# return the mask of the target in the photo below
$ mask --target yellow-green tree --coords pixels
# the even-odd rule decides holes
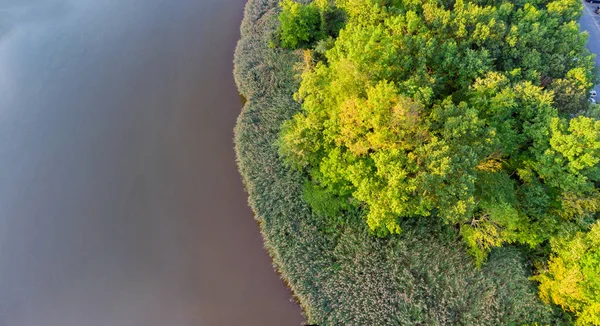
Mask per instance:
[[[578,232],[574,236],[565,238],[558,238],[552,241],[553,254],[550,259],[546,270],[533,278],[540,282],[540,297],[547,303],[554,303],[575,314],[577,318],[576,325],[600,325],[600,222],[596,222],[589,232]]]

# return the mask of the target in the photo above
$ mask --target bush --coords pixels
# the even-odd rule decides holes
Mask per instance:
[[[383,239],[372,237],[360,217],[351,211],[342,216],[344,224],[332,229],[331,219],[316,213],[305,203],[305,175],[282,165],[276,144],[282,123],[300,111],[300,105],[291,98],[299,86],[293,67],[302,60],[302,53],[269,48],[268,43],[277,27],[280,8],[277,0],[250,0],[247,5],[235,57],[235,79],[240,91],[248,100],[239,116],[235,131],[235,144],[239,169],[249,196],[249,203],[259,224],[265,247],[273,259],[273,265],[293,292],[304,311],[308,322],[323,325],[486,325],[534,323],[549,324],[561,323],[553,310],[538,299],[532,282],[526,279],[530,270],[518,248],[510,247],[492,251],[488,264],[480,270],[476,269],[461,243],[454,240],[455,236],[443,237],[441,232],[431,233],[431,226],[403,226],[405,232],[402,236]]]

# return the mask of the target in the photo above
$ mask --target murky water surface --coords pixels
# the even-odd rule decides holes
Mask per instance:
[[[0,326],[109,326],[298,325],[301,320],[298,306],[289,302],[290,295],[273,271],[248,207],[234,161],[232,130],[241,104],[231,76],[233,50],[245,0],[0,0]]]

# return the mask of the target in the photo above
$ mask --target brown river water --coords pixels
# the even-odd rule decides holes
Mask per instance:
[[[0,326],[106,326],[299,325],[302,320],[298,306],[290,301],[290,294],[274,272],[249,208],[235,164],[231,132],[241,106],[232,77],[232,54],[238,35],[245,0],[0,0]]]

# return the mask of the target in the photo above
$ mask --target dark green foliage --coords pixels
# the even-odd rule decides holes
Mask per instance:
[[[353,209],[347,198],[343,198],[336,196],[330,192],[309,182],[305,182],[303,193],[304,199],[317,214],[333,218],[335,218],[343,215],[346,210]]]
[[[276,144],[281,125],[301,109],[291,96],[299,87],[293,66],[301,61],[301,54],[267,47],[275,29],[280,8],[277,0],[249,0],[242,25],[242,36],[235,54],[235,78],[240,91],[248,100],[238,120],[235,131],[235,142],[239,169],[249,195],[249,203],[254,211],[265,241],[265,247],[273,259],[273,265],[295,294],[310,323],[326,325],[513,325],[535,322],[559,324],[552,310],[539,301],[531,282],[527,280],[529,269],[518,250],[511,247],[492,251],[488,264],[478,271],[461,243],[456,241],[456,231],[436,223],[435,232],[431,232],[431,226],[403,225],[404,235],[383,240],[372,236],[355,210],[350,209],[345,212],[341,223],[316,213],[303,200],[306,194],[304,174],[285,166],[279,158]]]
[[[344,26],[346,22],[347,17],[344,11],[334,6],[327,4],[328,1],[320,0],[321,3],[326,2],[320,6],[321,22],[321,29],[323,33],[328,36],[334,37],[338,36],[340,31]]]
[[[279,30],[270,43],[272,47],[280,46],[287,49],[307,48],[312,47],[320,41],[324,39],[337,36],[344,25],[346,17],[345,12],[331,5],[329,0],[318,0],[313,2],[308,0],[284,0],[279,3],[282,11],[278,17],[279,23]]]

